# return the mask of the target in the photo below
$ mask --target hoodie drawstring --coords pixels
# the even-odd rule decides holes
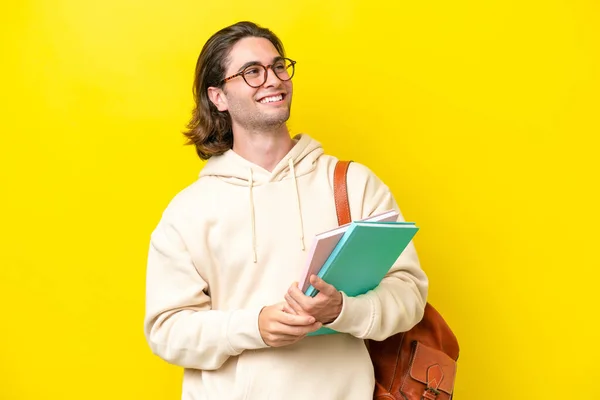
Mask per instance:
[[[251,167],[250,169],[249,192],[250,197],[251,219],[252,239],[253,261],[255,264],[257,261],[256,238],[255,217],[255,213],[253,197],[253,183],[254,185],[253,177],[253,173]]]
[[[249,170],[249,192],[250,200],[251,222],[252,246],[253,262],[257,264],[257,243],[256,232],[255,209],[253,195],[254,181],[252,167]],[[298,215],[301,251],[305,251],[304,234],[303,221],[298,187],[293,160],[289,158],[289,166],[292,177],[292,182],[294,189],[296,201]]]
[[[295,172],[293,160],[290,158],[288,162],[292,176],[296,197],[296,201],[298,209],[299,225],[300,234],[301,250],[305,250],[304,238],[304,234],[302,214],[301,210],[299,194],[297,180]]]

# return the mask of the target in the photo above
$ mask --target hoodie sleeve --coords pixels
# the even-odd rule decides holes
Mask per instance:
[[[427,299],[428,287],[428,279],[421,266],[412,240],[379,285],[374,289],[362,295],[350,297],[343,293],[343,308],[338,318],[326,326],[337,331],[347,333],[363,339],[383,340],[397,333],[409,330],[422,319]],[[348,171],[348,190],[352,218],[363,218],[392,209],[400,212],[399,208],[388,187],[366,167],[357,163],[352,163]],[[398,221],[404,221],[401,212]]]
[[[229,311],[211,310],[211,300],[208,294],[208,284],[197,271],[183,241],[172,220],[164,216],[151,236],[147,265],[146,290],[146,309],[144,323],[144,332],[152,352],[168,362],[182,367],[206,370],[218,369],[230,356],[235,356],[247,349],[255,349],[267,347],[260,334],[258,326],[258,318],[261,308]]]

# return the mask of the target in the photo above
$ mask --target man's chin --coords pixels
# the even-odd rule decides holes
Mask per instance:
[[[290,113],[289,109],[287,110],[277,110],[280,112],[276,113],[269,113],[272,115],[264,115],[263,122],[267,125],[273,126],[277,126],[282,124],[288,121],[290,117]]]

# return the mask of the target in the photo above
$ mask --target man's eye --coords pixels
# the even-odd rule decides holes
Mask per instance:
[[[246,70],[245,70],[244,74],[247,76],[254,76],[259,74],[259,69],[257,68],[250,68]]]

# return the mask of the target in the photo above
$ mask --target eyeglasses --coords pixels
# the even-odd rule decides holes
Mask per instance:
[[[286,58],[280,58],[272,64],[265,66],[261,64],[253,64],[246,67],[239,73],[232,75],[222,80],[222,84],[241,75],[244,80],[250,87],[257,88],[261,86],[266,82],[268,75],[268,70],[270,67],[276,77],[282,81],[287,81],[291,80],[294,74],[296,61]]]

